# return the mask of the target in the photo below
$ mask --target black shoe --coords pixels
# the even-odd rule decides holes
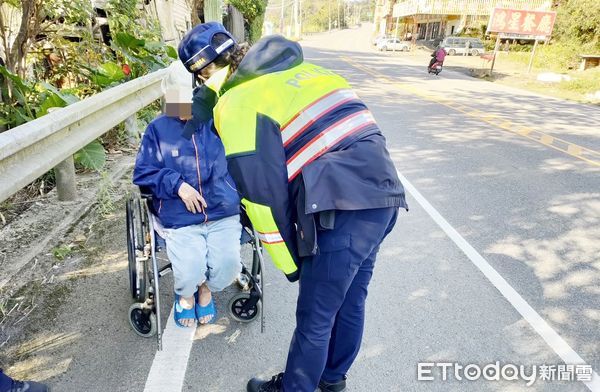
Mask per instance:
[[[284,373],[279,373],[271,378],[269,381],[263,380],[257,378],[253,378],[248,382],[247,387],[247,392],[280,392],[284,390],[282,385]]]
[[[21,381],[15,380],[0,372],[0,377],[3,381],[2,384],[10,384],[9,389],[4,389],[0,391],[1,392],[49,392],[49,388],[45,385],[37,382],[29,381]]]
[[[345,378],[340,381],[335,383],[330,383],[323,380],[322,379],[319,383],[318,389],[319,387],[318,392],[342,392],[346,390],[346,378],[344,377]]]

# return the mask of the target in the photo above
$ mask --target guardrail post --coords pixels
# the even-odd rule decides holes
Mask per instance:
[[[59,201],[72,201],[76,199],[76,189],[75,170],[73,157],[69,155],[69,157],[54,167],[58,197]]]
[[[125,129],[128,136],[131,141],[137,141],[139,138],[139,133],[136,113],[134,113],[134,114],[128,117],[125,121]]]

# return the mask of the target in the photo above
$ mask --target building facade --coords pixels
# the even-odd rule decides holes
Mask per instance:
[[[188,1],[184,0],[153,0],[145,7],[147,11],[153,14],[158,20],[160,24],[162,37],[165,43],[176,47],[183,36],[192,26],[191,17],[192,10]]]
[[[397,35],[404,38],[409,37],[416,40],[432,40],[439,39],[452,35],[467,33],[474,30],[480,30],[482,26],[487,24],[493,9],[498,7],[545,11],[551,10],[552,0],[382,0],[381,7],[378,3],[379,12],[376,11],[376,24],[377,34],[384,34]]]

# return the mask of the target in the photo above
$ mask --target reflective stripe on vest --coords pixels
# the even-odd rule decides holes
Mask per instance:
[[[266,244],[273,244],[283,242],[285,242],[279,232],[274,232],[264,233],[257,230],[258,236],[261,241]]]
[[[276,267],[282,271],[287,275],[291,274],[297,271],[297,267],[288,248],[279,231],[272,214],[271,208],[267,206],[252,202],[244,198],[240,201],[245,208],[246,213],[250,219],[254,228],[258,233],[259,238],[264,247],[267,251]]]
[[[310,163],[322,155],[345,138],[361,130],[370,125],[375,124],[375,120],[369,110],[363,110],[354,113],[340,120],[326,129],[305,145],[301,149],[288,159],[287,163],[288,181],[292,181],[301,171],[304,166]]]
[[[297,114],[285,125],[281,128],[283,144],[285,148],[295,139],[300,135],[312,124],[328,113],[340,106],[350,101],[359,99],[354,91],[347,89],[338,89],[322,97],[305,108]]]

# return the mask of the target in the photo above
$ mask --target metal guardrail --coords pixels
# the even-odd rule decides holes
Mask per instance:
[[[60,199],[62,188],[70,187],[74,190],[74,175],[72,155],[79,150],[120,123],[126,120],[163,95],[160,84],[167,70],[160,70],[99,93],[74,104],[54,111],[40,118],[4,132],[0,134],[0,203],[56,166],[57,188]]]

